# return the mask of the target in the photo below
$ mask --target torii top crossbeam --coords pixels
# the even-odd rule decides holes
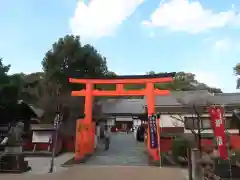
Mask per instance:
[[[150,75],[137,75],[125,76],[103,77],[96,79],[98,78],[86,77],[82,77],[81,79],[71,78],[69,80],[70,83],[85,84],[89,84],[89,83],[93,85],[96,84],[116,84],[116,90],[97,90],[93,89],[92,94],[94,96],[138,96],[142,95],[142,96],[146,95],[146,90],[147,88],[139,90],[126,90],[123,88],[123,84],[143,84],[152,83],[150,84],[161,83],[172,82],[175,75],[175,73],[162,73],[164,74]],[[155,95],[168,95],[170,91],[166,90],[161,90],[155,89],[154,92]],[[78,91],[72,91],[72,96],[85,96],[86,94],[86,90],[82,90]]]

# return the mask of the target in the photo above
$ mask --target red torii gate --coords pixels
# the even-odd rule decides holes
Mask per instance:
[[[164,74],[150,75],[141,75],[127,76],[105,77],[97,79],[93,78],[80,78],[82,79],[69,78],[69,82],[72,83],[85,84],[86,88],[82,90],[78,91],[72,91],[71,96],[85,96],[85,115],[84,119],[78,120],[77,123],[76,133],[75,156],[75,160],[79,160],[89,154],[94,153],[94,143],[95,125],[92,119],[93,97],[96,96],[146,96],[147,102],[147,106],[148,116],[149,116],[155,113],[155,95],[169,95],[169,90],[163,90],[155,89],[154,86],[155,83],[161,83],[172,82],[175,75],[175,73],[162,73]],[[95,90],[93,86],[97,84],[112,84],[116,85],[116,90]],[[157,148],[153,149],[150,148],[150,142],[148,137],[148,149],[149,155],[153,157],[155,161],[160,159],[159,152],[160,149]],[[124,87],[125,84],[145,84],[145,89],[137,90],[125,90]],[[160,128],[156,128],[158,129],[158,141],[160,144]],[[150,133],[148,129],[148,134]]]

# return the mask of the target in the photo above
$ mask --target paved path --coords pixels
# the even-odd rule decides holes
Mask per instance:
[[[51,157],[26,157],[28,158],[24,158],[28,161],[28,163],[31,168],[32,169],[24,174],[47,174],[49,172]],[[54,159],[54,172],[58,172],[67,170],[67,168],[65,168],[61,167],[62,164],[68,160],[73,157],[74,154],[72,153],[66,153],[59,156]]]
[[[111,136],[110,145],[110,149],[106,151],[105,151],[103,146],[98,148],[99,149],[94,156],[89,159],[86,163],[86,165],[106,165],[110,166],[114,165],[119,166],[148,166],[148,160],[146,155],[144,152],[144,143],[138,143],[135,139],[133,133],[113,133]]]
[[[85,180],[102,180],[100,179],[107,180],[145,180],[185,180],[182,173],[180,169],[170,168],[148,167],[139,166],[133,167],[121,166],[123,167],[109,166],[110,167],[102,166],[83,166],[79,165],[79,166],[72,167],[64,171],[59,172],[51,174],[41,174],[43,175],[35,174],[21,174],[23,175],[15,174],[0,174],[0,180],[8,180],[12,179],[17,180],[44,180],[42,179],[51,180],[80,180],[78,179]]]

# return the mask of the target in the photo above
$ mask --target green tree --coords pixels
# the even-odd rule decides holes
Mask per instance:
[[[9,79],[7,74],[10,68],[10,65],[5,65],[3,64],[3,60],[4,59],[0,58],[0,86],[2,86],[9,83]]]
[[[46,54],[42,62],[43,69],[45,76],[46,81],[49,82],[54,83],[58,81],[62,86],[65,90],[69,88],[68,79],[70,77],[96,77],[103,76],[107,75],[108,71],[106,60],[94,47],[88,44],[83,46],[81,44],[79,36],[68,35],[59,39]]]
[[[235,74],[235,75],[239,77],[240,75],[240,63],[238,63],[233,69],[233,70]],[[237,82],[236,88],[239,89],[240,87],[240,77],[239,79],[238,77]]]
[[[167,89],[175,91],[182,91],[199,90],[207,90],[212,93],[220,93],[222,92],[221,89],[213,87],[209,87],[209,86],[203,83],[198,82],[195,78],[195,74],[186,72],[177,72],[174,78],[174,81],[170,83],[166,83],[156,84],[156,88],[161,89]],[[156,72],[155,74],[157,74]]]
[[[22,88],[24,80],[25,74],[21,73],[15,73],[17,74],[13,74],[8,76],[9,78],[9,82],[10,84],[18,86],[18,87]]]
[[[16,103],[16,102],[18,99],[18,87],[16,85],[12,84],[10,84],[10,79],[8,75],[7,74],[10,69],[10,65],[4,65],[2,59],[0,59],[0,104],[4,106],[10,103]]]
[[[150,71],[145,74],[149,75],[153,75],[157,74],[153,71]]]
[[[45,107],[46,111],[56,112],[56,104],[59,103],[64,104],[70,108],[72,113],[74,114],[75,108],[77,114],[81,113],[81,109],[83,108],[83,98],[70,98],[70,90],[78,90],[84,88],[84,85],[74,84],[69,84],[68,78],[73,77],[77,78],[86,77],[94,77],[111,76],[115,76],[115,73],[111,72],[108,72],[106,58],[101,55],[94,47],[88,44],[86,45],[82,45],[79,36],[67,35],[65,37],[57,39],[59,40],[53,44],[51,49],[46,53],[43,59],[42,64],[44,74],[42,83],[44,88],[44,97],[39,100],[40,107]],[[60,91],[60,95],[58,97],[57,93],[58,89]]]

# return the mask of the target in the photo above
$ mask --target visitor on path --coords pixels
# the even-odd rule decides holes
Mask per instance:
[[[144,140],[145,133],[146,129],[144,126],[145,125],[140,125],[137,130],[136,137],[137,137],[137,141],[139,142],[143,142]]]
[[[110,131],[107,125],[105,125],[104,134],[105,146],[105,150],[108,150],[109,149],[110,139]]]

